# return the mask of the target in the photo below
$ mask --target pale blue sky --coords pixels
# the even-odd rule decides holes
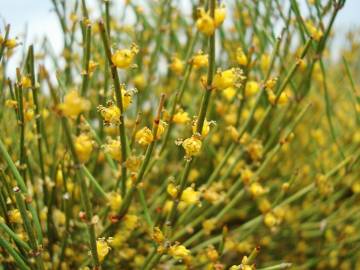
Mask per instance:
[[[51,0],[0,0],[0,21],[11,23],[12,31],[16,36],[24,32],[26,24],[28,29],[28,40],[33,40],[37,37],[47,35],[57,52],[62,46],[60,27],[54,12],[52,10]],[[360,8],[360,0],[347,0],[346,5],[337,18],[335,26],[337,30],[337,33],[344,33],[353,28],[360,25],[360,18],[359,14]],[[114,0],[113,2],[122,3],[124,0]],[[94,3],[96,0],[88,0],[89,3]],[[1,22],[0,25],[0,29],[3,29],[3,23]],[[298,0],[301,3],[307,0]],[[233,0],[224,1],[229,3]],[[69,2],[73,2],[73,0],[66,0]],[[180,0],[185,2],[191,0]],[[133,1],[136,2],[143,0]]]

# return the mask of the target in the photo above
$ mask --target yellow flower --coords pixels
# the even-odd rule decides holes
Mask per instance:
[[[108,203],[112,211],[113,210],[115,212],[119,211],[121,207],[122,203],[122,196],[117,192],[111,192],[108,196]]]
[[[208,65],[208,54],[204,54],[201,50],[195,55],[194,55],[191,62],[194,68],[197,69],[203,67],[207,67]]]
[[[173,206],[173,200],[167,200],[164,205],[163,208],[164,213],[169,213],[171,210]]]
[[[183,111],[180,111],[176,113],[173,117],[173,122],[179,124],[184,124],[190,121],[190,118],[187,112]]]
[[[220,26],[224,21],[226,17],[226,10],[225,6],[221,6],[221,7],[216,8],[214,14],[214,24],[216,28]]]
[[[120,86],[120,90],[122,98],[123,107],[124,111],[127,109],[132,102],[132,90],[128,91],[126,90],[125,85],[126,84],[121,84]],[[116,95],[114,93],[114,97],[115,103],[117,100]]]
[[[244,184],[248,184],[252,179],[254,174],[249,168],[245,168],[241,170],[241,178],[244,183]]]
[[[31,86],[31,79],[27,76],[22,76],[21,79],[21,84],[23,88],[30,88]]]
[[[64,181],[63,174],[61,169],[58,169],[56,175],[56,185],[60,187],[62,186]]]
[[[210,125],[212,124],[211,120],[210,122],[205,119],[203,123],[202,132],[201,131],[201,136],[204,137],[208,134],[210,130]],[[194,120],[192,124],[192,130],[194,134],[197,132],[197,120]]]
[[[218,90],[223,90],[230,87],[239,87],[240,85],[241,80],[243,79],[242,70],[238,68],[230,68],[230,69],[223,71],[218,71],[215,75],[213,81],[213,87],[214,87]]]
[[[69,16],[69,18],[73,23],[77,21],[78,20],[78,16],[75,14],[77,13],[71,12]]]
[[[131,231],[127,230],[121,230],[121,231],[116,233],[112,239],[112,241],[110,243],[111,246],[114,247],[121,247],[127,241],[131,234]]]
[[[90,157],[93,150],[93,142],[90,137],[86,134],[81,134],[75,139],[74,144],[76,153],[78,158],[81,163],[84,163],[88,161]]]
[[[228,126],[227,129],[228,132],[229,130],[230,137],[231,137],[233,141],[238,142],[240,135],[236,128],[233,126]]]
[[[312,21],[311,22],[310,20],[305,23],[306,25],[307,30],[308,30],[311,36],[315,41],[319,41],[322,38],[323,34],[322,30],[318,28],[315,27]]]
[[[135,136],[136,141],[141,145],[145,146],[149,144],[153,141],[154,137],[151,130],[147,127],[145,127],[137,131],[137,132]]]
[[[216,223],[217,223],[215,218],[211,218],[213,219],[208,219],[203,222],[202,224],[205,234],[208,235],[216,228]]]
[[[215,23],[212,17],[207,13],[205,11],[203,8],[199,8],[198,11],[198,18],[196,22],[196,26],[200,32],[201,32],[209,36],[213,34],[215,30]]]
[[[133,230],[137,227],[138,223],[138,217],[135,215],[131,215],[129,214],[124,217],[124,224],[125,228],[129,230]]]
[[[5,101],[5,106],[9,108],[13,108],[13,109],[17,108],[18,104],[16,100],[8,99]]]
[[[139,50],[137,46],[138,45],[132,44],[131,48],[129,49],[122,49],[118,50],[112,55],[111,59],[113,64],[118,68],[123,68],[121,69],[127,68],[132,64],[134,57],[138,52]]]
[[[334,186],[332,182],[330,181],[329,180],[325,175],[321,174],[316,176],[316,182],[317,188],[318,188],[321,195],[326,195],[324,196],[331,194],[334,190]]]
[[[187,204],[188,205],[193,205],[199,203],[200,196],[200,192],[196,191],[191,187],[188,187],[182,192],[181,197],[181,201]]]
[[[12,223],[22,224],[23,222],[20,212],[18,209],[14,209],[9,211],[8,212],[9,221]]]
[[[169,183],[167,187],[167,191],[169,195],[173,198],[177,198],[176,197],[178,193],[178,188],[173,184],[175,183]]]
[[[146,83],[146,82],[145,78],[143,74],[138,74],[133,78],[133,82],[136,88],[137,87],[139,89],[143,89],[145,87]]]
[[[170,246],[169,251],[168,251],[170,256],[174,257],[176,259],[185,259],[191,255],[190,250],[188,250],[185,246],[181,245],[172,245],[174,246]]]
[[[246,84],[245,90],[245,94],[247,97],[255,95],[259,90],[260,88],[259,84],[255,81],[248,81]]]
[[[165,128],[167,125],[167,123],[161,120],[160,121],[158,125],[158,128],[156,134],[156,139],[160,139],[165,130]]]
[[[229,101],[230,101],[235,97],[236,93],[237,92],[235,87],[229,87],[227,88],[222,91],[222,95]]]
[[[193,136],[189,138],[188,138],[182,142],[182,145],[185,150],[187,158],[188,157],[195,156],[199,154],[201,149],[202,144],[201,140],[196,137],[197,136]]]
[[[115,140],[111,139],[105,146],[104,144],[104,151],[109,154],[112,158],[118,161],[121,161],[121,145],[119,140]]]
[[[205,190],[203,195],[204,199],[212,204],[217,204],[223,200],[224,198],[224,196],[217,191],[216,188],[212,187],[209,188]]]
[[[276,96],[273,91],[267,91],[268,98],[269,102],[273,105],[275,105],[276,101]]]
[[[276,77],[268,79],[265,83],[265,86],[266,90],[273,90],[277,82],[277,78]]]
[[[276,216],[273,213],[269,212],[270,213],[266,213],[264,217],[264,222],[267,227],[272,228],[276,226],[278,221],[277,220]]]
[[[190,182],[192,182],[196,181],[200,174],[198,170],[194,168],[193,170],[192,168],[189,174],[189,177],[188,178]]]
[[[32,109],[28,109],[27,111],[26,109],[24,116],[25,116],[25,120],[27,121],[31,121],[33,119],[34,115],[34,110]]]
[[[284,92],[281,93],[277,101],[276,100],[276,95],[272,92],[274,91],[267,91],[269,102],[273,105],[275,105],[275,103],[282,105],[286,104],[288,103],[290,94],[289,93],[284,91]]]
[[[268,70],[270,66],[270,64],[271,58],[269,54],[266,53],[262,55],[260,61],[260,66],[263,73],[266,73]]]
[[[93,61],[94,60],[90,60],[88,66],[89,75],[91,75],[95,70],[99,64],[98,63]]]
[[[100,104],[97,108],[104,120],[104,125],[106,126],[115,125],[119,125],[120,121],[120,117],[121,113],[119,108],[114,104],[112,104],[108,107],[105,107],[101,105]]]
[[[96,245],[98,256],[101,263],[109,252],[110,250],[110,248],[106,240],[102,238],[101,238],[96,241]]]
[[[128,157],[126,161],[126,167],[132,172],[136,172],[141,164],[142,158],[141,156],[136,156],[132,155]]]
[[[355,194],[359,194],[360,192],[360,182],[356,181],[351,185],[351,189],[353,193],[354,192]]]
[[[219,256],[219,254],[213,246],[211,246],[207,248],[206,253],[206,254],[210,261],[214,262],[214,263],[218,260]]]
[[[271,207],[271,204],[267,198],[260,198],[258,202],[258,205],[259,209],[262,213],[266,213],[270,211]]]
[[[250,190],[249,188],[251,195],[252,193],[252,196],[256,198],[257,197],[263,195],[265,193],[265,189],[257,182],[255,182],[250,185]]]
[[[260,141],[254,140],[247,146],[246,150],[249,154],[251,158],[253,161],[257,161],[261,159],[262,159],[263,155],[263,147]]]
[[[59,108],[65,116],[74,118],[78,116],[81,113],[90,109],[90,102],[87,100],[79,96],[78,92],[76,90],[72,90],[66,94],[64,98],[64,102],[61,104],[59,104]]]
[[[66,217],[64,213],[58,209],[54,209],[53,212],[53,219],[55,223],[56,226],[59,227],[64,226],[66,221]]]
[[[156,243],[160,244],[164,242],[165,238],[165,237],[159,227],[154,227],[152,234],[152,238]]]
[[[182,61],[177,57],[173,57],[172,60],[171,64],[170,65],[170,70],[174,72],[175,74],[180,75],[182,74],[184,69],[184,65]]]
[[[236,51],[236,59],[239,65],[246,66],[248,63],[248,59],[246,55],[241,47],[238,47]]]
[[[18,44],[16,40],[17,39],[7,39],[5,43],[5,45],[8,49],[12,49],[16,47]]]
[[[287,104],[289,100],[290,95],[289,94],[289,93],[284,91],[284,92],[281,93],[278,100],[278,104],[283,105],[283,104]]]

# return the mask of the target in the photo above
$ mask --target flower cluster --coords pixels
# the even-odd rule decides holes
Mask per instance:
[[[337,19],[346,0],[322,1],[308,0],[306,6],[297,1],[254,1],[177,1],[160,0],[154,1],[96,1],[51,1],[63,35],[58,36],[61,52],[52,51],[48,38],[31,46],[13,28],[14,21],[0,29],[0,269],[144,269],[191,269],[224,270],[287,269],[292,265],[297,269],[360,269],[359,233],[360,173],[360,96],[359,79],[360,35],[357,30],[341,36],[341,44],[334,51],[333,40],[337,38]],[[279,25],[283,26],[280,36],[274,35]]]

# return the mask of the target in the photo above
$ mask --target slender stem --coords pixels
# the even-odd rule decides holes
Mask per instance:
[[[34,58],[33,45],[30,44],[28,54],[28,72],[30,73],[31,81],[31,87],[33,96],[33,100],[35,107],[35,118],[37,137],[38,154],[39,158],[39,162],[41,173],[41,177],[43,184],[44,199],[46,206],[48,199],[48,190],[46,184],[46,177],[44,160],[43,153],[43,140],[45,139],[45,135],[42,131],[42,117],[40,111],[40,107],[38,99],[38,92],[39,88],[36,85],[35,77],[34,62]]]
[[[192,162],[193,159],[189,160],[186,160],[185,168],[179,184],[179,189],[176,198],[174,199],[172,207],[170,212],[169,217],[166,223],[165,224],[166,226],[170,226],[174,227],[177,211],[178,206],[183,192],[186,186],[187,180],[190,170]]]
[[[27,251],[30,251],[31,249],[29,245],[25,242],[14,232],[4,223],[3,224],[0,220],[0,228],[8,234],[16,243]]]
[[[16,70],[17,74],[18,82],[15,86],[15,91],[18,92],[18,99],[19,107],[18,114],[19,118],[18,120],[20,127],[20,168],[22,176],[24,180],[25,183],[26,181],[26,160],[25,139],[25,123],[24,116],[23,95],[23,88],[20,82],[19,82],[21,78],[20,71],[19,69]]]
[[[282,83],[279,87],[278,91],[276,92],[276,96],[274,104],[277,104],[282,92],[283,92],[290,81],[296,72],[301,62],[300,62],[306,55],[312,43],[312,39],[309,39],[306,44],[303,50],[299,60],[296,61],[293,65],[285,78]],[[251,136],[255,137],[260,131],[263,125],[267,119],[268,117],[275,107],[275,106],[269,104],[262,118],[257,124],[254,129]]]
[[[82,167],[83,166],[79,161],[71,134],[69,124],[67,120],[64,116],[61,116],[61,120],[68,146],[70,149],[71,154],[75,164],[76,175],[79,180],[80,184],[80,191],[82,200],[81,200],[85,211],[86,219],[86,223],[89,236],[89,244],[94,267],[94,269],[100,269],[100,263],[97,251],[95,229],[95,225],[92,219],[93,215],[92,205],[90,200],[87,186],[84,177]],[[53,93],[53,100],[56,106],[58,105],[58,99],[55,93]]]
[[[15,165],[5,147],[1,139],[0,140],[0,153],[8,165],[15,179],[15,180],[23,193],[28,193],[28,191],[24,181]],[[41,226],[38,215],[35,208],[34,208],[32,204],[29,203],[29,209],[33,218],[34,223],[39,243],[42,243],[43,238]]]
[[[81,170],[94,186],[97,191],[101,194],[103,198],[107,199],[107,195],[103,188],[101,186],[95,178],[91,173],[86,167],[86,166],[82,164],[81,166]]]
[[[32,227],[30,219],[27,212],[25,202],[23,196],[19,187],[15,187],[13,190],[15,194],[16,203],[21,215],[24,225],[26,231],[29,238],[30,244],[32,251],[31,251],[33,256],[35,256],[36,263],[38,268],[41,269],[45,269],[44,266],[40,250]]]
[[[27,265],[21,257],[17,252],[11,245],[11,244],[2,237],[0,237],[0,246],[4,249],[14,258],[15,262],[19,268],[19,269],[24,270],[30,270],[31,268],[27,266]]]
[[[200,107],[200,111],[198,115],[196,130],[197,133],[200,134],[202,133],[203,126],[206,116],[207,110],[209,103],[212,89],[212,85],[213,77],[215,69],[215,32],[208,38],[209,46],[209,65],[207,77],[207,83]],[[182,180],[185,184],[189,173],[193,162],[191,159],[191,162],[187,162],[183,174],[186,178]],[[210,4],[209,8],[211,17],[214,18],[215,10],[215,0],[210,0]],[[175,217],[171,217],[172,223],[174,222]],[[176,208],[173,207],[175,212],[173,215],[176,213]]]
[[[212,85],[214,72],[215,72],[215,31],[209,38],[209,65],[207,77],[207,84],[205,90],[205,92],[203,96],[201,105],[200,110],[197,121],[197,125],[196,129],[197,133],[201,134],[202,132],[203,126],[206,116],[207,110],[209,103],[212,89],[213,89]],[[215,8],[215,0],[210,0],[210,4],[209,8],[211,17],[214,18]]]
[[[213,77],[215,69],[215,32],[209,38],[209,50],[210,48],[209,57],[209,66],[207,78],[207,83],[204,95],[202,101],[197,121],[197,125],[196,129],[197,133],[201,134],[203,126],[206,116],[208,106],[210,99],[212,89],[212,85]],[[180,182],[180,188],[181,192],[185,187],[189,173],[191,168],[191,164],[193,163],[193,158],[192,160],[187,161],[185,167],[182,178]],[[174,202],[168,221],[172,226],[175,221],[177,209],[177,203],[180,197],[177,197],[178,200]],[[151,262],[145,269],[152,269],[158,262],[161,258],[162,254],[156,254],[154,259]],[[209,8],[210,12],[210,16],[214,19],[215,15],[215,4],[216,6],[215,0],[210,0],[210,4]]]
[[[85,210],[87,226],[89,237],[90,238],[89,243],[94,266],[94,269],[99,269],[100,263],[98,256],[96,244],[95,225],[92,221],[93,215],[91,202],[89,196],[88,189],[83,175],[82,170],[77,170],[77,176],[79,180],[80,184],[80,189],[82,200],[83,206]],[[72,156],[74,160],[76,168],[81,168],[81,165],[79,161],[71,135],[69,126],[66,118],[62,116],[62,123],[65,133],[68,145],[71,151]]]
[[[289,268],[293,265],[290,263],[282,262],[284,263],[282,263],[275,265],[267,267],[257,269],[260,270],[273,270],[284,269]]]
[[[1,64],[2,57],[6,46],[4,45],[6,45],[6,41],[8,40],[10,29],[10,24],[7,24],[5,28],[5,34],[3,42],[1,43],[0,50],[0,62]]]
[[[121,192],[123,197],[126,193],[126,188],[127,170],[125,164],[127,157],[127,142],[125,130],[124,110],[122,96],[120,83],[119,76],[117,72],[116,66],[112,63],[111,58],[112,55],[110,46],[109,37],[105,28],[103,22],[99,22],[100,31],[104,46],[107,58],[110,65],[111,72],[114,84],[116,99],[117,105],[120,111],[119,123],[120,141],[122,161],[121,168],[121,180],[122,178],[121,187]]]
[[[148,224],[150,227],[150,229],[154,227],[154,223],[152,219],[147,205],[143,188],[140,187],[138,190],[139,198],[140,198],[140,202],[144,211],[144,213],[145,219]]]
[[[124,201],[121,208],[119,212],[119,216],[121,217],[126,214],[130,205],[138,184],[142,181],[144,176],[157,140],[156,137],[157,132],[160,121],[161,112],[164,104],[165,99],[165,95],[163,94],[162,93],[160,100],[158,108],[156,117],[154,120],[152,131],[154,138],[153,140],[147,148],[145,155],[144,161],[143,161],[135,181],[130,189],[126,194]]]
[[[82,71],[82,83],[81,94],[83,97],[86,93],[88,89],[89,81],[89,75],[90,77],[89,70],[90,53],[91,47],[91,26],[90,24],[86,24],[84,41],[85,41],[83,47],[84,45],[84,55]]]

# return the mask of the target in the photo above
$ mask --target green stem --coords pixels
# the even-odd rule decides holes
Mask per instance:
[[[82,170],[77,170],[77,176],[79,180],[80,184],[81,200],[85,211],[86,217],[87,228],[89,236],[89,243],[91,251],[91,255],[93,260],[94,268],[100,268],[100,262],[98,256],[96,243],[95,226],[92,220],[93,216],[92,206],[90,200],[87,186],[83,175]],[[69,147],[74,161],[76,169],[78,169],[82,166],[79,161],[75,148],[71,135],[69,126],[66,118],[62,116],[62,123],[67,141]]]
[[[282,262],[284,263],[282,263],[275,265],[267,267],[257,269],[260,270],[273,270],[284,269],[289,268],[293,265],[290,263]]]
[[[31,87],[33,96],[33,100],[35,107],[35,118],[37,137],[38,154],[39,158],[39,162],[41,173],[41,177],[43,184],[43,188],[45,205],[47,205],[48,197],[48,190],[46,184],[46,177],[44,161],[43,152],[42,147],[43,149],[43,142],[46,136],[42,129],[42,117],[40,111],[40,107],[38,99],[38,93],[39,89],[36,85],[35,76],[34,62],[34,58],[33,45],[30,44],[28,54],[28,72],[30,73],[31,81]]]
[[[21,78],[20,71],[17,67],[16,73],[17,71],[17,76],[18,82],[15,86],[15,91],[18,92],[18,101],[19,105],[18,116],[19,117],[18,121],[20,126],[20,168],[23,180],[26,182],[26,160],[25,139],[25,125],[24,116],[23,95],[23,88],[20,82]]]
[[[161,112],[164,104],[165,99],[165,95],[163,94],[162,94],[160,99],[159,106],[157,112],[156,119],[155,117],[152,132],[154,138],[153,140],[147,148],[145,155],[144,161],[143,161],[135,181],[129,191],[130,192],[127,192],[120,210],[119,212],[119,216],[121,217],[126,214],[130,205],[138,184],[142,181],[144,176],[157,140],[156,137],[157,132],[160,121]]]
[[[45,269],[44,266],[41,254],[41,252],[39,249],[37,241],[31,223],[30,219],[27,212],[25,202],[23,196],[19,187],[15,187],[13,190],[15,194],[16,203],[21,215],[24,225],[26,231],[29,238],[30,244],[32,250],[31,252],[35,258],[37,266],[40,269]]]
[[[81,95],[84,97],[88,89],[89,81],[89,63],[90,59],[91,41],[91,25],[89,24],[90,25],[86,25],[85,35],[84,39],[85,43],[83,46],[84,46],[84,55],[82,71],[82,80]]]
[[[209,65],[207,77],[207,83],[204,95],[203,96],[199,114],[198,116],[196,129],[197,133],[202,134],[203,125],[205,120],[208,106],[210,100],[211,92],[213,88],[212,86],[214,71],[215,73],[215,31],[209,38]],[[210,4],[209,8],[211,17],[214,18],[215,8],[215,0],[210,0]]]
[[[122,96],[120,83],[119,78],[116,67],[112,62],[111,59],[112,54],[111,51],[109,37],[105,28],[103,22],[99,22],[100,31],[104,46],[107,58],[110,65],[111,72],[114,84],[116,99],[117,105],[120,111],[119,125],[120,139],[121,154],[122,158],[121,169],[121,180],[122,178],[121,187],[121,191],[123,197],[126,193],[126,189],[127,169],[125,164],[127,157],[127,148],[125,128],[124,111]]]
[[[14,258],[15,262],[21,270],[30,270],[30,269],[17,252],[11,245],[11,244],[2,237],[0,237],[0,246],[5,250]]]
[[[81,166],[81,170],[94,186],[97,191],[101,194],[104,199],[107,199],[107,195],[103,188],[101,186],[95,178],[91,173],[86,167],[86,166],[82,164]]]
[[[31,249],[29,245],[25,242],[14,232],[4,223],[0,222],[0,228],[10,236],[16,243],[27,251],[30,251]]]
[[[4,45],[6,45],[6,41],[8,40],[10,29],[10,24],[7,24],[5,28],[5,34],[4,39],[0,47],[0,62],[1,64],[2,57],[6,46]]]
[[[28,193],[27,188],[24,181],[15,165],[5,147],[1,139],[0,140],[0,151],[1,155],[4,159],[8,165],[18,185],[23,193]],[[31,203],[30,205],[29,203],[29,209],[32,215],[39,243],[42,243],[43,238],[41,226],[36,210]]]
[[[151,230],[154,226],[154,222],[153,222],[147,205],[145,197],[144,190],[141,188],[138,189],[138,193],[140,200],[140,202],[144,211],[144,214],[146,222],[147,222]]]

